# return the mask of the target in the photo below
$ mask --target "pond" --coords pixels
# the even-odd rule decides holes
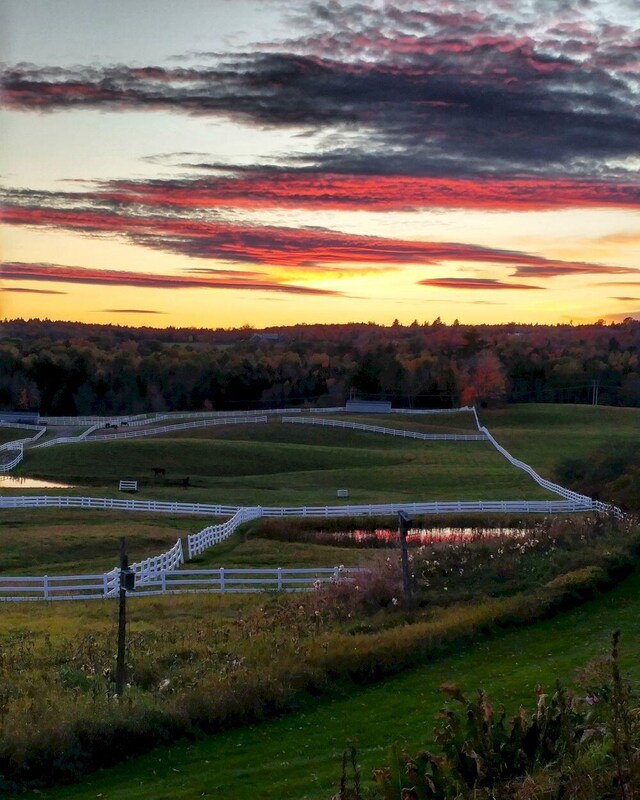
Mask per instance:
[[[503,537],[519,537],[527,535],[530,531],[522,528],[504,527],[439,527],[437,528],[410,528],[407,534],[407,543],[417,545],[452,542],[467,542],[481,540],[493,540]],[[385,529],[376,529],[375,531],[357,530],[335,534],[337,537],[344,538],[363,544],[385,543],[392,545],[398,542],[399,535],[397,530]]]
[[[75,488],[68,484],[46,480],[37,479],[25,477],[7,476],[0,476],[0,489],[35,489],[40,488],[44,489],[65,488]]]

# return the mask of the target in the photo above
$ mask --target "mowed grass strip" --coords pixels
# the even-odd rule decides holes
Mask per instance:
[[[80,784],[41,792],[40,796],[49,800],[86,800],[100,796],[114,800],[185,800],[197,797],[232,797],[236,800],[327,800],[336,792],[342,751],[351,743],[356,744],[365,781],[374,769],[385,765],[387,748],[397,739],[412,754],[423,748],[437,749],[432,736],[435,715],[445,703],[438,686],[453,681],[470,694],[484,687],[496,705],[504,703],[508,714],[514,714],[521,703],[531,709],[535,704],[537,683],[553,689],[556,678],[570,684],[575,670],[597,656],[608,652],[612,630],[622,630],[622,665],[625,677],[640,680],[640,576],[636,573],[614,590],[570,612],[461,650],[456,654],[367,688],[344,686],[344,695],[329,701],[310,701],[292,715],[189,743],[161,749],[117,767],[91,775]]]
[[[286,542],[257,537],[246,537],[242,532],[238,532],[228,539],[201,554],[185,565],[185,569],[194,568],[296,568],[344,566],[359,566],[365,564],[380,550],[301,542]],[[389,551],[392,557],[397,558],[397,549]]]
[[[272,422],[265,424],[224,426],[196,428],[160,434],[158,439],[183,439],[255,442],[338,449],[343,450],[347,449],[381,451],[397,450],[403,441],[410,445],[423,446],[425,442],[391,436],[335,427],[309,424]]]
[[[371,447],[341,449],[338,453],[334,447],[319,445],[312,447],[275,442],[204,440],[198,437],[183,438],[176,434],[170,438],[121,440],[62,445],[28,452],[23,466],[35,476],[87,479],[116,479],[125,475],[149,479],[155,467],[160,467],[173,474],[197,475],[207,477],[255,475],[312,470],[332,469],[337,465],[365,467],[380,464],[396,464],[403,458],[399,453],[382,453]]]
[[[112,492],[120,478],[137,479],[141,497],[189,502],[277,506],[336,505],[338,488],[349,488],[348,503],[418,502],[442,500],[523,499],[555,499],[554,495],[538,487],[525,473],[512,467],[488,442],[421,442],[349,431],[329,431],[342,439],[342,445],[319,444],[326,430],[300,427],[295,433],[302,438],[296,443],[272,441],[183,438],[140,439],[70,445],[29,451],[17,474],[62,478],[79,486],[73,491],[80,495],[83,487],[102,487]],[[166,475],[154,478],[153,467],[164,467]],[[277,437],[283,427],[257,428],[256,432],[273,430]],[[182,489],[182,478],[189,477],[189,489]],[[343,446],[350,439],[354,446]]]
[[[461,433],[465,434],[478,432],[475,417],[472,412],[444,412],[431,414],[353,414],[339,413],[326,415],[326,418],[365,424],[369,425],[428,433]]]

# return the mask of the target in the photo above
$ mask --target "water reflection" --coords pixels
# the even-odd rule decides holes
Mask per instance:
[[[40,488],[44,489],[53,488],[75,488],[71,485],[52,481],[24,477],[8,476],[0,476],[0,489],[31,489]]]
[[[443,527],[439,528],[411,528],[407,534],[407,543],[419,545],[437,543],[468,542],[480,540],[493,540],[503,537],[522,537],[529,533],[528,529],[503,527]],[[336,535],[341,538],[364,544],[387,544],[392,545],[398,542],[399,535],[397,530],[385,529],[377,529],[373,531],[357,530],[349,532],[343,532]]]

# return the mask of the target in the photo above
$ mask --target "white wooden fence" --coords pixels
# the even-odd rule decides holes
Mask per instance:
[[[280,408],[245,410],[172,412],[151,412],[134,415],[82,416],[77,417],[67,416],[52,416],[40,417],[43,423],[52,426],[77,426],[92,425],[103,426],[107,423],[121,424],[126,421],[131,425],[140,425],[149,424],[167,419],[208,419],[262,415],[280,414],[285,413],[289,414],[300,413],[301,409],[297,408]]]
[[[23,446],[36,441],[43,436],[47,429],[46,426],[35,426],[1,423],[0,427],[11,428],[27,429],[31,431],[36,430],[37,432],[35,435],[28,437],[16,439],[0,445],[0,451],[5,450],[12,450],[19,449],[19,446]]]
[[[119,439],[127,439],[158,435],[165,433],[194,428],[207,427],[218,425],[242,424],[267,422],[267,416],[246,418],[230,418],[205,420],[154,427],[148,429],[124,431],[119,433],[107,434],[98,437],[88,438],[90,434],[102,427],[98,425],[94,426],[79,436],[73,437],[60,437],[34,446],[34,449],[61,444],[71,444],[83,442],[109,441]]]
[[[11,602],[29,600],[76,600],[113,597],[118,592],[118,569],[111,572],[81,575],[65,575],[30,577],[31,576],[0,577],[0,601]]]
[[[210,526],[195,534],[188,536],[188,558],[191,559],[205,550],[219,543],[230,536],[240,524],[263,516],[264,510],[259,507],[243,507],[237,509],[233,516],[223,523],[216,525]]]
[[[182,540],[178,539],[173,547],[165,553],[131,564],[129,568],[135,572],[136,587],[145,584],[156,579],[161,573],[168,573],[178,569],[185,563],[183,551]],[[117,588],[119,588],[119,579]]]
[[[3,446],[2,450],[10,451],[17,450],[17,454],[11,459],[0,464],[0,473],[10,471],[22,461],[24,456],[24,452],[22,444],[18,444],[11,442]]]
[[[114,498],[84,497],[68,495],[61,496],[49,495],[8,495],[0,497],[0,509],[5,508],[86,508],[154,513],[191,514],[213,516],[226,516],[234,514],[238,511],[238,507],[219,504],[187,503],[168,501],[158,501],[129,498]]]
[[[189,559],[227,538],[244,522],[263,516],[276,517],[322,517],[385,516],[404,511],[412,515],[481,512],[532,513],[571,513],[591,510],[623,516],[620,510],[545,480],[527,464],[511,456],[480,423],[475,409],[463,408],[456,411],[472,411],[480,434],[428,434],[341,421],[283,417],[283,422],[327,425],[418,439],[488,440],[514,466],[525,471],[542,487],[561,496],[561,501],[464,501],[288,507],[247,507],[122,499],[63,496],[18,496],[0,497],[0,508],[76,507],[182,514],[231,515],[225,522],[210,526],[188,537]],[[233,579],[224,571],[189,571],[193,575],[217,574],[217,590],[215,577],[183,578],[187,571],[175,572],[184,562],[182,543],[179,539],[170,551],[131,565],[136,577],[136,586],[152,593],[187,591],[253,591],[267,584],[273,587],[273,579],[258,579],[252,583],[241,578]],[[115,569],[102,575],[7,578],[0,578],[0,599],[75,599],[112,596],[119,589],[119,571]],[[219,418],[167,426],[149,431],[128,431],[107,438],[131,438],[135,436],[214,424],[266,422],[267,416],[251,417],[252,412],[247,412],[242,418]],[[13,461],[0,466],[0,471],[8,471],[23,458],[22,443],[8,443],[5,449],[21,448]],[[274,589],[294,588],[295,578],[288,581],[281,570],[276,572]],[[65,439],[71,442],[85,441],[90,432],[98,428],[97,423],[80,436]],[[199,589],[178,588],[188,584],[189,580],[207,584]],[[427,413],[451,413],[448,409]],[[306,570],[287,570],[302,575]],[[36,447],[63,441],[59,439]]]
[[[305,417],[291,417],[285,416],[280,420],[284,423],[291,423],[345,428],[388,435],[421,440],[472,441],[486,441],[487,437],[484,433],[472,434],[428,433],[370,425],[366,424],[332,419],[321,419]]]
[[[393,408],[389,411],[381,412],[369,411],[370,414],[381,413],[389,414],[418,415],[441,414],[448,414],[460,412],[471,412],[475,409],[469,406],[444,409],[415,409]],[[340,407],[315,408],[303,409],[304,412],[308,412],[312,414],[337,413],[349,413],[345,405]],[[287,409],[287,413],[291,413],[295,409]]]
[[[44,448],[56,445],[65,444],[75,444],[86,441],[90,434],[100,427],[100,425],[94,424],[76,436],[66,437],[59,437],[48,440],[39,444],[33,445],[32,449]]]
[[[204,570],[158,571],[142,580],[136,573],[135,590],[126,594],[148,596],[164,594],[203,593],[250,593],[264,591],[311,591],[323,584],[338,580],[350,579],[363,569],[336,567],[324,568],[287,568],[235,569],[223,568]],[[110,572],[83,575],[30,577],[26,576],[0,577],[0,602],[13,602],[43,600],[84,600],[113,598],[119,594],[119,569]]]
[[[556,513],[585,511],[611,507],[588,498],[581,500],[536,500],[446,501],[375,504],[274,507],[245,507],[196,503],[183,503],[167,501],[156,501],[128,498],[110,498],[48,495],[12,496],[0,496],[0,508],[85,508],[156,513],[220,516],[234,515],[242,511],[254,514],[249,519],[259,516],[278,517],[335,517],[393,515],[402,510],[412,514],[433,513],[437,514],[473,512]]]

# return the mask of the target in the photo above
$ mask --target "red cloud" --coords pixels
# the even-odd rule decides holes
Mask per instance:
[[[256,170],[244,174],[221,177],[143,182],[114,182],[105,186],[98,196],[107,201],[144,204],[163,207],[210,208],[230,206],[250,209],[278,207],[368,210],[382,211],[433,207],[520,211],[570,207],[614,206],[623,207],[640,207],[640,183],[557,178],[463,178],[357,175]]]
[[[54,227],[90,234],[119,234],[139,245],[192,257],[223,260],[285,268],[331,270],[342,264],[347,271],[351,265],[372,264],[394,266],[406,264],[432,264],[455,261],[499,264],[514,269],[516,275],[548,277],[576,273],[636,273],[632,268],[548,259],[526,253],[458,243],[414,241],[348,234],[320,228],[289,228],[270,226],[236,225],[220,220],[206,221],[199,216],[146,216],[124,212],[120,214],[108,208],[49,208],[42,206],[5,205],[3,221],[13,224]]]
[[[260,281],[240,276],[235,279],[233,271],[228,271],[226,280],[219,277],[214,278],[158,275],[126,271],[98,269],[40,263],[34,264],[30,263],[13,262],[2,264],[2,275],[5,280],[40,281],[118,286],[129,286],[138,288],[177,289],[184,288],[254,290],[299,294],[329,296],[341,296],[340,292],[286,284],[265,276]]]

